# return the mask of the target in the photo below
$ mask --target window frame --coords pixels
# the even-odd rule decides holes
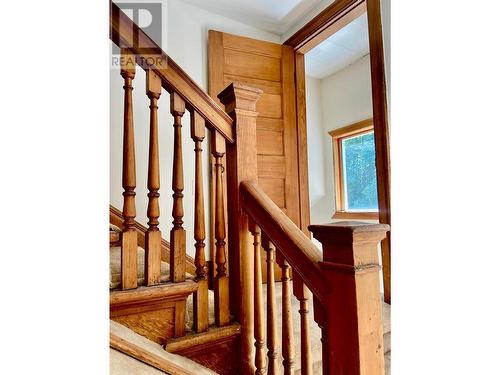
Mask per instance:
[[[334,219],[351,219],[374,220],[378,220],[379,216],[379,211],[346,211],[342,171],[342,140],[356,136],[362,135],[374,131],[373,118],[371,118],[337,129],[333,130],[327,133],[332,137],[333,159],[334,171],[334,188],[335,210],[332,217]]]

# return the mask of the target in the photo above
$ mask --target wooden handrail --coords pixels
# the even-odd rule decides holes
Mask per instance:
[[[245,210],[262,230],[270,239],[280,251],[283,256],[291,266],[294,272],[298,273],[308,287],[319,301],[324,301],[324,290],[325,284],[319,264],[323,260],[321,252],[312,242],[286,215],[267,195],[255,182],[248,182],[246,181],[241,183],[240,188],[242,203]]]
[[[140,61],[147,62],[148,69],[152,69],[162,80],[162,86],[170,93],[175,92],[179,94],[186,103],[186,107],[190,112],[196,110],[207,122],[207,126],[221,133],[228,142],[234,143],[233,121],[229,115],[201,88],[143,31],[115,4],[111,2],[110,7],[110,39],[121,48],[129,49],[130,53],[139,57]],[[161,54],[153,54],[151,50],[161,51]]]

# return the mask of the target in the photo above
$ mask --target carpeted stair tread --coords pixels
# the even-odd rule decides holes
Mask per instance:
[[[206,375],[214,375],[216,373],[185,357],[165,351],[162,346],[138,334],[126,327],[114,321],[110,321],[110,332],[121,339],[138,347],[147,352],[160,357],[170,362],[175,364],[193,374]],[[117,350],[111,348],[110,357],[110,375],[132,374],[137,375],[155,375],[164,374],[164,372],[157,369]]]
[[[109,286],[110,290],[114,290],[120,288],[121,284],[121,248],[118,246],[110,247],[110,284]],[[142,286],[145,284],[144,277],[144,267],[145,251],[142,247],[138,247],[137,256],[137,272],[138,286]],[[160,279],[162,283],[169,281],[169,264],[162,261],[161,264],[161,277]]]

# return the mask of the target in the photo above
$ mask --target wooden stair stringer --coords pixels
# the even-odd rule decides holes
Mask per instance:
[[[207,332],[199,333],[190,333],[185,336],[168,340],[165,346],[166,351],[184,356],[222,375],[228,375],[238,373],[239,369],[241,325],[237,322],[233,322],[225,327],[210,327]]]
[[[124,355],[168,374],[191,375],[213,375],[214,372],[184,357],[166,352],[161,346],[137,334],[126,327],[115,322],[110,322],[110,348],[124,354]],[[115,373],[123,373],[123,367],[131,364],[127,358],[128,363],[123,363],[123,360],[118,360],[119,363],[110,363],[111,369],[115,369]],[[141,370],[141,373],[158,373],[155,371],[148,371],[146,366],[146,370]],[[128,368],[127,372],[134,369]],[[112,362],[113,357],[109,358]]]
[[[119,290],[110,292],[110,318],[115,321],[127,327],[137,333],[161,345],[165,344],[169,338],[184,336],[186,329],[186,300],[188,296],[198,289],[198,284],[190,279],[183,282],[162,284],[158,286],[140,287],[136,289],[124,291]]]

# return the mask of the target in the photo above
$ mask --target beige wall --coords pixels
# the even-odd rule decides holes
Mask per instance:
[[[311,211],[311,223],[319,224],[331,222],[335,207],[333,182],[333,153],[331,140],[328,131],[346,126],[372,116],[371,83],[369,55],[363,57],[344,69],[319,81],[319,93],[314,94],[314,88],[318,86],[317,79],[307,78],[306,85],[307,94],[313,93],[307,96],[307,119],[321,118],[321,121],[313,124],[308,123],[308,138],[309,176]],[[321,158],[317,156],[318,150],[322,150],[323,154]],[[319,97],[320,107],[315,103]],[[321,191],[325,192],[320,196],[316,195]],[[315,186],[324,183],[323,187]],[[320,170],[324,171],[321,175]]]

